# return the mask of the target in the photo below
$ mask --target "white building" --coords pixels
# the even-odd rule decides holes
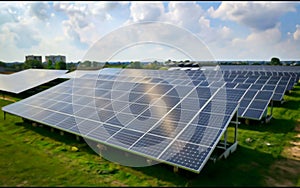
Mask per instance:
[[[66,64],[66,56],[56,55],[48,55],[50,56],[45,56],[45,63],[46,61],[48,64],[49,60],[52,62],[52,65],[55,65],[57,61],[58,62],[65,62]]]

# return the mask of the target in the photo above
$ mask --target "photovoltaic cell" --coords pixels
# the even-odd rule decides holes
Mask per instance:
[[[264,100],[270,100],[272,98],[273,92],[274,91],[258,91],[257,95],[255,97],[256,101],[257,99]]]
[[[250,108],[248,109],[244,112],[243,117],[251,119],[257,119],[257,120],[261,119],[262,114],[263,116],[264,111],[255,109],[250,109]]]
[[[164,160],[182,167],[192,169],[197,171],[197,170],[201,169],[201,166],[207,158],[206,157],[211,149],[209,147],[201,146],[196,144],[188,143],[180,141],[175,141],[163,154],[159,159]]]
[[[260,109],[264,110],[268,105],[268,102],[270,101],[259,100],[255,100],[251,102],[249,106],[249,108],[256,109]]]
[[[131,149],[145,154],[151,155],[154,157],[158,157],[161,152],[170,144],[171,140],[172,139],[164,138],[162,137],[149,134],[147,134],[145,135],[133,145]]]
[[[212,147],[215,143],[218,137],[214,136],[216,135],[220,136],[222,131],[222,129],[217,129],[209,127],[192,125],[189,125],[184,131],[178,138],[178,140],[180,140],[202,145]]]

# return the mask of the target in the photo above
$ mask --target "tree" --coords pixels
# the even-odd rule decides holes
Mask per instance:
[[[24,68],[26,69],[33,68],[39,68],[37,69],[41,68],[42,70],[43,66],[42,62],[39,61],[35,59],[29,59],[31,60],[26,60],[24,64]]]
[[[47,65],[47,69],[53,69],[54,67],[53,68],[53,64],[52,60],[48,60]]]
[[[6,63],[5,63],[1,61],[0,62],[0,67],[6,67]]]
[[[105,62],[104,66],[103,67],[103,68],[107,68],[111,65],[110,64],[109,62]]]
[[[130,65],[131,68],[139,69],[142,68],[141,62],[137,61],[133,61],[135,62],[131,62]]]
[[[66,70],[66,63],[61,61],[57,62],[56,61],[55,68],[55,69],[62,70]]]
[[[280,59],[276,57],[272,57],[271,60],[270,64],[273,65],[281,65]]]

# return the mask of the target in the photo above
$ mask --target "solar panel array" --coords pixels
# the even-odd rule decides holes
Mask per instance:
[[[77,70],[70,72],[59,77],[62,78],[69,79],[74,78],[78,78],[86,74],[97,74],[99,70]]]
[[[183,71],[179,72],[151,70],[102,69],[98,74],[87,74],[79,78],[72,79],[21,101],[3,107],[3,111],[13,114],[75,134],[94,140],[98,142],[153,159],[199,173],[209,158],[238,109],[238,103],[245,94],[245,90],[226,88],[215,88],[198,85]]]
[[[244,66],[236,65],[220,65],[221,70],[231,70],[248,71],[266,71],[266,72],[270,71],[275,73],[275,75],[277,71],[277,73],[284,72],[295,72],[300,73],[300,66],[282,66],[264,65],[242,65]]]
[[[300,67],[278,66],[247,66],[228,65],[224,66],[218,66],[214,67],[210,66],[198,68],[189,68],[187,67],[178,69],[187,71],[191,75],[196,74],[200,74],[205,75],[206,78],[211,76],[210,80],[213,80],[216,72],[219,74],[221,71],[223,76],[220,81],[217,79],[221,78],[218,75],[213,83],[207,84],[211,87],[224,87],[237,89],[246,89],[247,93],[241,101],[240,106],[238,112],[238,116],[242,118],[252,119],[259,120],[266,115],[268,105],[271,100],[276,101],[283,101],[284,94],[288,91],[290,91],[299,80],[300,76]],[[174,67],[172,70],[176,70]],[[224,81],[226,82],[224,85]]]
[[[39,69],[28,69],[19,72],[7,75],[0,75],[0,90],[18,94],[22,92],[35,87],[53,80],[58,78],[63,75],[68,71],[66,70],[59,70]]]
[[[240,117],[260,120],[265,113],[271,100],[281,100],[285,92],[294,86],[299,77],[298,73],[289,72],[283,73],[276,73],[271,71],[207,70],[166,71],[160,70],[114,69],[102,69],[96,74],[87,74],[72,79],[21,101],[3,107],[3,111],[13,114],[44,124],[127,151],[152,159],[199,173],[209,158],[229,124],[235,113]]]
[[[206,70],[205,71],[199,70],[184,70],[185,78],[177,77],[184,71],[172,71],[160,71],[159,74],[155,71],[144,71],[147,76],[158,78],[162,78],[166,80],[171,83],[174,83],[180,85],[203,86],[213,88],[231,88],[235,90],[242,90],[247,93],[244,98],[241,99],[241,105],[238,112],[239,117],[244,118],[250,119],[261,120],[265,114],[269,103],[272,100],[277,101],[275,100],[281,101],[285,93],[288,89],[293,87],[296,82],[296,78],[295,75],[291,76],[283,75],[272,76],[268,76],[267,77],[268,73],[260,72],[256,72],[246,73],[242,71],[238,72],[238,71],[227,72],[226,71]],[[111,69],[108,71],[102,71],[102,74],[107,74],[113,76],[118,69],[113,70]],[[91,75],[86,75],[82,78],[94,77]],[[130,76],[130,70],[125,70]],[[171,76],[169,72],[174,72]]]

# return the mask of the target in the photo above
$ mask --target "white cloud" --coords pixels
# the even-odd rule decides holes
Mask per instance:
[[[55,2],[53,5],[54,10],[63,13],[65,16],[63,23],[63,27],[64,33],[66,37],[72,40],[72,43],[87,47],[87,45],[90,45],[100,38],[101,34],[105,33],[106,30],[112,26],[106,26],[110,23],[114,24],[111,22],[115,19],[113,14],[122,14],[124,9],[127,4],[124,2],[95,2],[76,2],[72,3],[64,2]]]
[[[266,57],[270,57],[276,55],[280,52],[280,48],[277,48],[277,46],[280,46],[281,40],[281,33],[278,28],[273,28],[268,30],[258,32],[254,32],[250,34],[245,38],[239,38],[237,37],[223,46],[219,46],[214,45],[215,54],[218,54],[219,57],[223,57],[225,59],[236,59],[261,60],[265,60]]]
[[[209,9],[210,15],[214,18],[219,18],[223,20],[230,20],[244,25],[256,30],[263,30],[273,28],[278,24],[280,16],[288,12],[292,12],[296,11],[295,4],[291,3],[269,2],[238,2],[240,3],[234,2],[223,2],[215,11],[213,8]]]
[[[0,10],[0,26],[3,24],[13,22],[20,22],[20,21],[24,15],[26,11],[26,3],[22,3],[18,2],[19,3],[1,3]]]
[[[296,30],[293,34],[294,41],[295,40],[300,40],[300,25],[297,24],[296,26]]]
[[[149,3],[143,2],[132,2],[130,8],[130,18],[131,18],[133,22],[150,21],[159,21],[160,19],[160,18],[164,12],[164,8],[162,2],[147,2]]]
[[[49,13],[49,8],[50,8],[49,4],[45,3],[42,3],[38,2],[36,3],[31,3],[30,6],[30,11],[31,15],[36,16],[38,19],[43,20],[47,20],[51,15],[50,11]]]
[[[84,53],[105,34],[112,33],[122,26],[138,22],[149,21],[156,21],[170,24],[170,28],[166,29],[158,27],[150,32],[137,30],[136,32],[147,32],[143,34],[132,32],[126,36],[114,36],[118,42],[126,45],[126,41],[140,41],[144,38],[155,41],[162,41],[166,43],[174,41],[184,51],[186,38],[175,31],[171,25],[185,29],[202,41],[218,59],[265,59],[270,56],[278,54],[282,57],[297,57],[299,53],[300,28],[299,24],[294,28],[286,28],[288,32],[287,38],[281,36],[282,29],[280,23],[283,15],[286,22],[291,14],[285,14],[300,9],[294,3],[266,2],[224,2],[218,7],[204,10],[201,2],[140,2],[90,2],[77,2],[56,2],[36,2],[26,3],[28,2],[0,3],[0,60],[9,59],[8,55],[18,58],[23,61],[25,55],[45,53],[43,55],[54,53],[67,55],[69,60],[75,61],[81,58]],[[162,54],[155,47],[155,55]],[[167,48],[160,48],[164,51],[168,54]],[[115,46],[108,41],[108,45]],[[178,53],[174,48],[174,54]]]
[[[198,32],[203,26],[199,24],[204,24],[204,28],[205,26],[206,28],[209,23],[209,21],[204,17],[205,11],[201,8],[202,7],[194,2],[169,2],[168,7],[168,11],[164,16],[164,21],[168,21],[172,23],[190,30],[193,32]]]

